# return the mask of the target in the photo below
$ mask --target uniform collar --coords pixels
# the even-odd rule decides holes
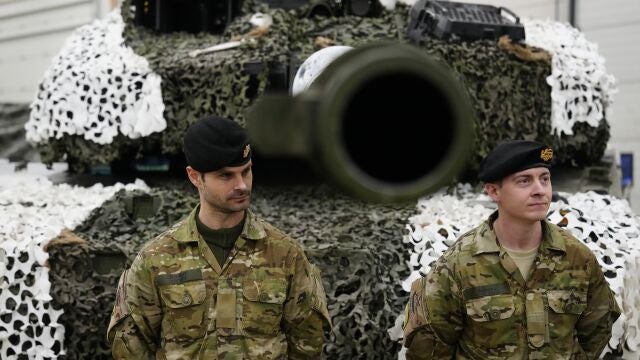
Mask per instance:
[[[249,210],[247,210],[247,214],[245,222],[241,235],[242,238],[253,240],[260,240],[266,238],[267,235],[263,223]]]
[[[191,212],[186,219],[181,222],[173,233],[173,236],[176,241],[185,243],[192,242],[197,242],[200,237],[200,235],[197,229],[195,218],[198,213],[200,205],[197,205]],[[266,232],[263,225],[254,213],[247,209],[247,211],[245,222],[240,237],[251,240],[260,240],[266,238]]]
[[[500,247],[496,237],[496,235],[492,225],[498,216],[498,211],[493,212],[487,220],[481,224],[478,230],[475,234],[473,240],[475,247],[474,256],[483,253],[500,253]],[[545,251],[549,249],[560,251],[566,253],[565,239],[558,229],[547,221],[541,221],[542,225],[543,239],[541,245],[541,251]]]

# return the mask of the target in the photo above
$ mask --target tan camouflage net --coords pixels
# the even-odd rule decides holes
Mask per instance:
[[[128,46],[147,59],[152,70],[162,78],[162,94],[165,107],[166,130],[140,140],[117,135],[110,144],[101,145],[78,135],[66,135],[60,138],[52,138],[38,146],[45,162],[61,159],[65,153],[75,169],[80,170],[91,164],[108,163],[118,160],[124,161],[151,154],[180,155],[183,134],[188,125],[203,115],[212,113],[233,118],[243,125],[244,112],[254,98],[264,93],[272,68],[289,64],[291,55],[299,63],[324,44],[356,46],[377,40],[406,42],[407,7],[399,3],[394,11],[386,11],[378,18],[344,17],[305,19],[298,18],[301,11],[272,10],[257,1],[246,1],[244,5],[245,15],[235,19],[222,35],[177,33],[157,34],[148,29],[132,26],[132,11],[123,11],[125,26],[124,37]],[[609,126],[603,118],[590,123],[576,122],[571,127],[574,136],[552,134],[550,87],[546,80],[551,73],[551,66],[547,62],[522,60],[489,41],[469,43],[450,43],[428,39],[421,46],[426,52],[439,58],[453,68],[468,89],[477,115],[475,150],[469,162],[469,175],[473,174],[480,159],[499,141],[510,138],[536,139],[549,143],[556,151],[558,163],[589,164],[602,157],[609,135]],[[248,21],[252,14],[259,11],[273,16],[273,24],[267,34],[236,49],[193,57],[187,55],[190,51],[225,42],[249,32],[252,28]],[[122,9],[130,9],[130,3],[125,1]]]

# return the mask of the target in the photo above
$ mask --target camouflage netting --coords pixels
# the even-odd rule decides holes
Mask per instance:
[[[98,184],[89,188],[74,187],[67,184],[55,185],[43,177],[32,178],[24,174],[7,175],[0,173],[0,256],[0,355],[0,359],[12,360],[19,359],[50,359],[55,358],[64,351],[65,329],[59,320],[62,313],[60,307],[54,304],[50,293],[49,268],[47,264],[48,255],[45,247],[51,244],[51,240],[63,231],[62,236],[55,241],[59,243],[72,241],[74,237],[66,236],[63,229],[76,227],[88,216],[91,211],[113,196],[119,189],[144,189],[144,185],[140,183],[125,186],[121,184],[111,187],[104,187]]]
[[[163,115],[164,107],[160,90],[160,77],[149,70],[148,60],[136,54],[125,44],[122,35],[125,25],[119,11],[115,10],[107,15],[104,19],[99,19],[77,29],[67,40],[63,48],[46,71],[35,98],[32,104],[29,122],[25,126],[27,139],[34,143],[42,143],[52,138],[60,139],[66,136],[77,136],[87,141],[99,144],[109,144],[117,134],[130,138],[137,138],[164,130],[166,125]]]
[[[325,43],[356,46],[375,40],[406,41],[405,31],[408,8],[402,5],[378,18],[345,17],[300,19],[300,12],[269,9],[256,1],[246,1],[244,7],[245,15],[235,19],[222,35],[177,33],[157,34],[148,29],[134,26],[129,1],[123,3],[123,15],[125,23],[124,38],[136,53],[146,58],[152,70],[162,78],[162,94],[165,107],[166,130],[142,139],[131,139],[118,134],[109,145],[100,145],[76,135],[53,139],[38,146],[45,162],[60,160],[66,153],[78,171],[88,164],[104,163],[151,154],[180,155],[182,136],[188,125],[203,115],[213,113],[233,118],[244,124],[243,112],[255,97],[264,93],[274,69],[289,62],[290,54],[300,61],[317,50],[316,39],[321,37]],[[480,159],[499,141],[510,138],[538,139],[554,146],[557,162],[578,165],[589,164],[601,158],[609,137],[609,126],[603,118],[594,127],[580,121],[572,126],[573,136],[553,135],[551,129],[551,103],[550,88],[546,81],[552,70],[548,63],[522,60],[498,47],[495,42],[451,43],[428,39],[421,45],[427,53],[434,55],[450,65],[469,90],[477,116],[476,125],[477,140],[474,153],[470,159],[469,176],[473,173]],[[193,58],[187,55],[191,51],[227,41],[250,31],[249,16],[258,11],[270,14],[274,21],[268,33],[233,50],[203,55]]]
[[[548,51],[552,54],[552,72],[547,78],[547,82],[551,87],[552,106],[551,117],[552,132],[561,134],[565,133],[569,135],[573,134],[572,127],[577,122],[585,122],[595,128],[604,117],[606,109],[612,102],[612,97],[617,91],[615,78],[606,72],[605,60],[597,51],[598,45],[588,41],[583,33],[567,24],[548,20],[528,20],[524,22],[527,34],[526,45],[541,47]]]
[[[386,330],[394,324],[396,315],[402,311],[406,298],[400,285],[401,280],[409,275],[402,256],[410,249],[401,241],[406,221],[415,211],[414,205],[393,207],[356,202],[323,186],[298,186],[293,188],[262,187],[255,190],[252,208],[258,214],[276,226],[285,230],[304,245],[311,261],[320,267],[328,300],[328,308],[333,320],[335,336],[324,351],[327,359],[380,359],[394,357],[401,345],[388,338]],[[66,358],[73,359],[87,358],[104,359],[111,357],[104,339],[114,299],[117,280],[121,272],[133,259],[141,245],[187,214],[198,201],[194,191],[174,188],[152,189],[149,194],[162,199],[162,204],[155,216],[135,219],[131,216],[132,199],[143,193],[121,192],[93,212],[73,233],[85,241],[48,247],[53,303],[65,310],[59,321],[64,325]]]

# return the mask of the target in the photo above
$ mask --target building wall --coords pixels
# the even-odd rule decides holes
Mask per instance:
[[[606,1],[590,0],[579,0],[576,7],[576,14],[577,26],[584,32],[589,40],[599,44],[599,52],[606,60],[607,70],[616,77],[619,91],[612,107],[613,112],[607,115],[611,125],[611,133],[612,137],[609,143],[609,147],[619,153],[632,153],[634,157],[634,178],[635,184],[628,192],[632,207],[636,213],[640,213],[640,127],[638,123],[640,119],[640,46],[640,0],[610,0]]]
[[[62,47],[66,39],[74,29],[89,22],[105,13],[110,6],[111,1],[103,0],[0,0],[0,102],[17,102],[22,103],[31,102],[41,78],[53,58]]]

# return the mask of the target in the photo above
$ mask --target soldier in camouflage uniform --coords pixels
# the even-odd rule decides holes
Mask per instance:
[[[258,218],[249,209],[252,180],[250,148],[244,129],[232,121],[216,117],[206,117],[192,125],[185,134],[184,149],[188,164],[187,171],[190,181],[199,189],[200,203],[188,217],[145,245],[120,280],[108,333],[114,359],[316,359],[321,357],[324,329],[331,329],[325,295],[318,270],[307,259],[301,246],[284,233]]]
[[[593,253],[569,233],[545,220],[552,194],[549,169],[553,155],[552,150],[543,144],[518,140],[500,144],[482,161],[479,176],[485,183],[485,191],[499,207],[484,223],[460,237],[431,268],[430,274],[413,282],[406,313],[404,327],[407,359],[597,359],[611,336],[612,323],[620,316],[620,310]]]

